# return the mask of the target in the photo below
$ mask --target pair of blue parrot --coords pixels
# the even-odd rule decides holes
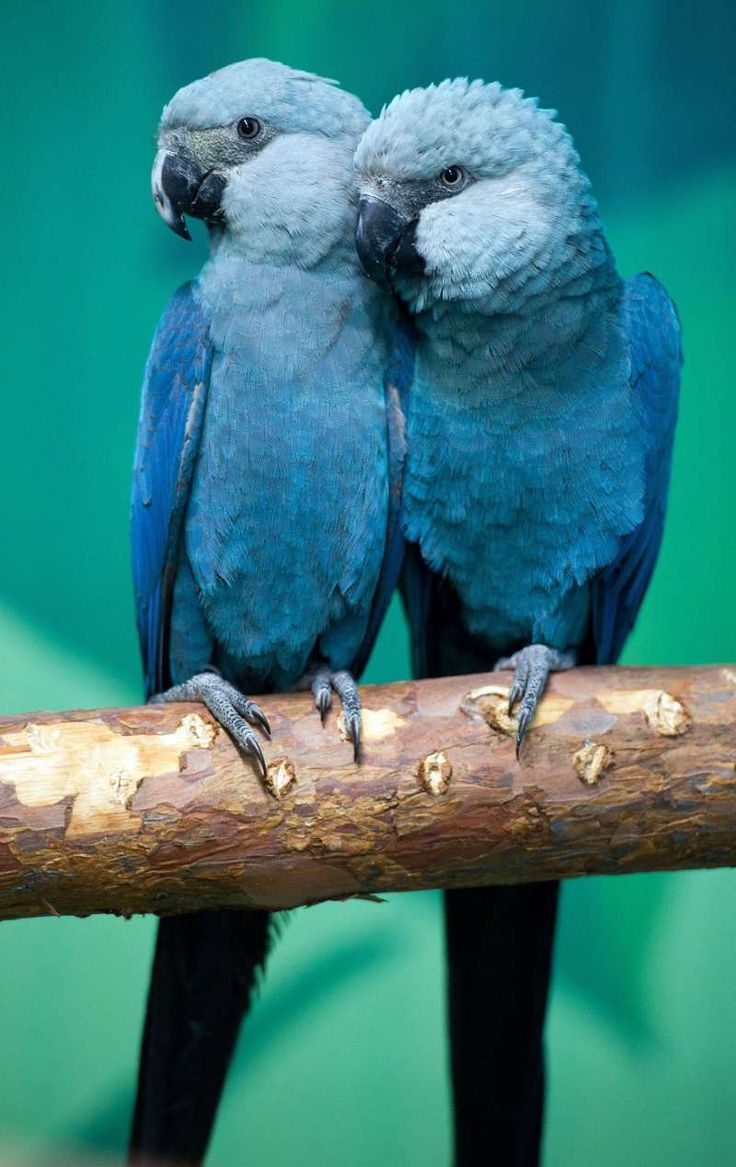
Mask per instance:
[[[518,709],[517,753],[551,670],[616,660],[642,602],[662,540],[682,354],[675,308],[653,276],[620,279],[570,136],[551,114],[516,90],[458,79],[401,94],[372,123],[361,102],[329,81],[265,60],[248,60],[181,89],[162,113],[152,195],[166,224],[187,239],[186,215],[207,222],[211,254],[198,278],[177,291],[158,326],[146,371],[134,475],[132,522],[138,623],[149,699],[201,701],[266,777],[260,738],[270,733],[265,715],[247,694],[309,685],[323,717],[336,694],[359,758],[359,678],[399,580],[410,623],[415,676],[513,668],[510,706]],[[544,1083],[542,1039],[557,899],[555,883],[449,892],[446,901],[456,1167],[531,1167],[539,1162]],[[203,1160],[237,1033],[270,943],[268,913],[223,911],[160,920],[145,1027],[129,1162],[192,1165]]]

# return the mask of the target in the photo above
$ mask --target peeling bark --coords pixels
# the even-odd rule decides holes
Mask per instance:
[[[200,705],[179,705],[35,715],[0,720],[0,918],[104,912],[167,914],[212,907],[283,908],[330,898],[425,888],[452,887],[682,868],[726,866],[736,863],[736,669],[726,667],[669,669],[578,669],[554,675],[517,764],[514,754],[515,721],[507,713],[508,674],[364,687],[364,761],[356,767],[333,714],[323,729],[308,694],[274,695],[259,700],[273,727],[273,741],[265,744],[270,791]]]

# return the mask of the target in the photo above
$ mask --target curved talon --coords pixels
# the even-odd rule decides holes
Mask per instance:
[[[265,782],[267,778],[267,766],[263,752],[257,739],[252,735],[248,735],[247,744],[244,748],[245,752],[256,759],[260,774],[261,779]]]
[[[508,713],[510,717],[513,713],[514,707],[523,694],[523,686],[519,684],[515,678],[509,691],[508,702]]]
[[[511,669],[515,669],[515,674],[509,691],[507,708],[509,716],[513,715],[514,707],[523,695],[525,690],[525,679],[524,672],[528,673],[528,669],[525,670],[523,661],[517,665],[515,657],[502,657],[494,664],[494,671],[506,671]]]
[[[353,757],[355,764],[359,764],[361,760],[361,719],[359,713],[357,716],[345,717],[345,726],[348,734],[353,745]]]
[[[252,702],[251,705],[250,713],[245,715],[260,727],[270,740],[271,737],[271,729],[270,724],[266,716],[260,708]]]

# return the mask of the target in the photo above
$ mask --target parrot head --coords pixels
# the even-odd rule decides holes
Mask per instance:
[[[358,146],[355,161],[360,198],[356,235],[357,250],[367,274],[397,292],[415,313],[442,303],[483,299],[497,310],[511,310],[520,297],[533,293],[539,280],[554,281],[554,275],[589,234],[593,239],[598,221],[589,186],[567,131],[553,116],[519,91],[503,89],[499,84],[458,79],[397,95],[367,129]]]
[[[203,219],[216,234],[248,240],[249,246],[268,252],[278,248],[287,253],[293,243],[312,234],[329,247],[331,234],[339,233],[350,216],[353,187],[352,153],[370,118],[360,101],[328,80],[264,59],[250,59],[224,68],[179,90],[163,110],[157,136],[157,151],[152,170],[152,194],[157,211],[174,233],[190,240],[185,216]]]

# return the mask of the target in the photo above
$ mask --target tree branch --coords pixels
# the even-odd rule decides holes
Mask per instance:
[[[265,745],[272,792],[268,791],[200,705],[182,705],[25,716],[0,720],[0,918],[61,914],[157,912],[161,914],[224,906],[283,908],[330,898],[402,890],[517,882],[582,875],[730,865],[736,863],[736,667],[666,669],[578,669],[554,676],[517,765],[505,698],[508,674],[364,687],[364,761],[356,767],[333,714],[323,729],[309,694],[271,695],[261,701],[273,727],[273,742]]]

